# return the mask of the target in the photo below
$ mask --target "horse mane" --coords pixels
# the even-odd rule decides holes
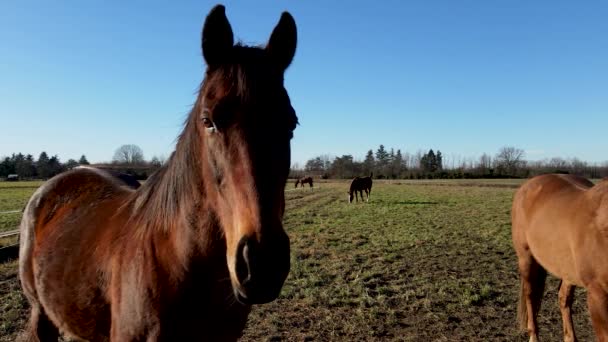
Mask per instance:
[[[196,131],[195,122],[190,119],[200,106],[198,100],[186,121],[184,130],[180,135],[176,144],[176,149],[165,164],[158,171],[151,175],[148,179],[138,190],[134,192],[131,201],[132,206],[131,218],[140,225],[148,227],[155,227],[168,230],[176,222],[175,218],[184,214],[182,209],[187,208],[196,201],[193,189],[203,190],[200,164],[197,157],[200,157],[200,143],[192,140],[199,140]]]

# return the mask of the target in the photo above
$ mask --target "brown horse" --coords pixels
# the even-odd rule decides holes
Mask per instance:
[[[357,203],[358,201],[357,191],[359,193],[362,201],[364,200],[363,192],[365,192],[367,196],[367,201],[368,203],[371,193],[373,172],[367,177],[356,177],[352,180],[349,191],[347,192],[349,195],[349,203],[352,203],[353,198],[356,198]]]
[[[295,184],[295,188],[297,188],[300,183],[301,187],[304,187],[304,184],[309,184],[311,189],[312,187],[313,189],[313,178],[309,176],[305,177],[303,177],[296,180]]]
[[[608,257],[608,183],[595,184],[584,178],[571,175],[542,175],[525,182],[516,193],[513,201],[512,214],[512,235],[514,247],[517,254],[521,283],[521,293],[519,307],[519,317],[521,328],[527,330],[531,341],[538,341],[536,316],[542,299],[547,271],[561,279],[559,294],[559,302],[563,323],[564,341],[576,341],[572,322],[571,311],[575,286],[586,287],[588,306],[596,335],[599,341],[608,341],[608,266],[605,261]]]
[[[66,172],[46,182],[30,199],[21,222],[20,275],[23,290],[31,305],[30,326],[21,338],[26,340],[56,341],[60,331],[67,335],[90,341],[161,341],[236,340],[242,333],[251,305],[272,301],[278,296],[290,267],[290,243],[282,224],[284,209],[284,189],[290,167],[290,139],[298,121],[284,86],[284,72],[291,62],[296,49],[296,25],[290,14],[283,13],[265,48],[234,45],[232,31],[223,6],[218,5],[207,15],[202,34],[202,50],[207,69],[199,94],[169,161],[136,191],[105,172],[86,168]]]

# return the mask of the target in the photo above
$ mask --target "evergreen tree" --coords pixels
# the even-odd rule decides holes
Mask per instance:
[[[36,170],[33,156],[30,154],[23,156],[20,152],[18,155],[18,159],[15,164],[15,170],[18,175],[23,178],[33,178],[36,174]]]
[[[434,172],[437,170],[437,161],[436,156],[433,150],[431,149],[430,149],[427,155],[428,157],[428,164],[427,171]]]
[[[443,165],[442,154],[438,149],[436,156],[436,162],[437,170],[441,171],[442,169],[443,171]]]
[[[375,161],[373,151],[370,149],[367,153],[365,159],[363,163],[363,174],[368,175],[374,171],[375,167]]]
[[[6,177],[10,174],[14,174],[15,172],[14,163],[12,163],[11,158],[7,157],[5,157],[0,164],[0,177]]]
[[[48,167],[50,171],[50,177],[54,176],[62,172],[63,170],[63,166],[60,161],[58,156],[54,155],[53,157],[49,158]]]
[[[376,152],[376,169],[379,173],[378,177],[382,175],[386,177],[388,162],[389,164],[389,155],[387,151],[385,150],[384,145],[381,144]]]
[[[376,156],[376,160],[380,165],[378,166],[384,166],[387,162],[389,158],[389,154],[386,151],[384,145],[381,144],[376,152],[375,158]]]
[[[43,151],[39,156],[38,160],[36,163],[36,167],[38,176],[44,179],[51,177],[51,171],[49,165],[49,158],[46,152]]]
[[[85,155],[83,154],[80,158],[78,162],[78,164],[83,165],[90,165],[90,164]]]
[[[72,159],[69,159],[64,165],[65,169],[70,170],[74,168],[75,167],[79,166],[79,164],[76,160]]]
[[[423,171],[428,172],[434,172],[438,170],[438,162],[437,157],[432,149],[430,149],[428,153],[423,155],[420,160],[420,166]]]
[[[21,153],[16,154],[18,155],[14,155],[14,158],[15,172],[22,178],[28,177],[30,172],[26,162],[26,157]]]
[[[393,162],[393,171],[395,175],[395,177],[400,178],[402,174],[405,170],[403,157],[399,148],[397,152],[394,157]]]
[[[353,173],[354,169],[353,156],[351,155],[344,155],[341,157],[336,157],[333,162],[330,168],[330,172],[334,177],[339,178],[351,178],[355,175]]]

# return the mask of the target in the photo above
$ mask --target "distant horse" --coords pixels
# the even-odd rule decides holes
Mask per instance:
[[[349,203],[352,203],[353,197],[355,197],[358,203],[358,199],[357,192],[359,193],[362,201],[364,200],[363,192],[365,192],[367,196],[367,201],[368,203],[371,194],[372,182],[373,172],[367,177],[356,177],[352,180],[349,191],[347,192],[349,195]]]
[[[297,188],[300,183],[301,187],[304,187],[304,184],[309,184],[311,189],[312,187],[313,189],[313,178],[308,176],[307,177],[303,177],[296,180],[295,184],[295,188]]]
[[[519,318],[521,329],[527,330],[531,341],[538,341],[537,316],[543,295],[547,271],[561,279],[559,291],[559,302],[563,323],[564,341],[576,341],[571,314],[575,286],[586,287],[588,306],[595,333],[599,341],[608,341],[608,263],[604,262],[608,259],[608,183],[604,182],[596,185],[584,178],[571,175],[552,174],[535,177],[523,184],[514,196],[512,211],[512,238],[518,261],[521,284],[519,308]]]
[[[20,338],[32,341],[57,341],[59,333],[89,341],[218,341],[235,340],[242,334],[251,305],[269,302],[278,296],[290,268],[290,243],[282,223],[285,208],[284,191],[290,165],[290,140],[298,120],[284,85],[284,72],[291,62],[296,49],[296,25],[290,14],[283,13],[265,48],[234,45],[232,31],[223,6],[217,5],[207,15],[202,34],[202,50],[207,69],[200,91],[171,158],[136,191],[106,172],[90,168],[75,169],[51,179],[38,189],[28,202],[21,224],[19,271],[23,291],[31,305],[30,325]]]

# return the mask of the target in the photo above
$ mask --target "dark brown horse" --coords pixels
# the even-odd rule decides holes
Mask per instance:
[[[521,328],[528,331],[531,342],[538,341],[537,316],[543,295],[546,275],[549,272],[562,280],[559,290],[559,302],[563,323],[564,341],[576,341],[571,314],[575,286],[586,287],[588,306],[595,333],[599,341],[608,341],[608,265],[605,261],[608,257],[608,182],[602,182],[596,185],[584,178],[571,175],[542,175],[525,182],[516,193],[513,201],[512,214],[512,235],[514,247],[517,254],[521,281],[521,288],[519,308],[519,317]]]
[[[296,180],[295,184],[295,188],[297,188],[299,184],[302,187],[304,187],[304,184],[309,184],[310,188],[313,188],[313,178],[309,176],[305,176],[307,177],[303,177]]]
[[[367,177],[355,177],[352,181],[348,192],[349,196],[349,203],[352,203],[354,197],[358,203],[358,198],[357,193],[359,193],[362,201],[364,200],[363,192],[365,192],[367,196],[367,201],[368,203],[371,194],[372,182],[373,172]]]
[[[283,13],[265,48],[234,45],[232,31],[223,6],[215,6],[206,19],[202,35],[202,49],[207,68],[200,92],[169,161],[136,191],[108,173],[93,169],[78,169],[60,175],[46,182],[30,199],[21,222],[20,275],[23,290],[31,305],[30,326],[21,338],[26,340],[56,341],[59,332],[89,341],[211,341],[236,340],[242,333],[251,305],[272,301],[278,296],[290,267],[290,244],[282,224],[284,209],[284,189],[290,167],[290,139],[298,121],[284,86],[283,76],[296,51],[296,25],[290,14]]]

